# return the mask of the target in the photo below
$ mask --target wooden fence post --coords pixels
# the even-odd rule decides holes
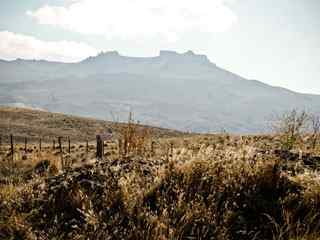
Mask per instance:
[[[86,139],[86,151],[87,155],[89,151],[89,146],[88,139]]]
[[[151,143],[151,156],[154,156],[155,154],[155,143],[153,140]]]
[[[166,161],[169,161],[169,148],[170,147],[166,146]]]
[[[71,151],[71,146],[70,137],[68,137],[68,152],[70,155]]]
[[[64,165],[66,165],[64,160],[63,158],[63,154],[62,141],[62,137],[59,136],[58,139],[58,145],[60,156],[60,158],[62,169],[65,169],[66,166]]]
[[[120,138],[118,141],[118,150],[119,156],[122,156],[122,141]]]
[[[39,150],[41,153],[42,147],[42,139],[40,137],[39,142]]]
[[[24,150],[26,154],[27,152],[27,137],[25,137],[24,142]]]
[[[62,144],[61,137],[58,137],[58,143],[60,152],[61,154],[63,149],[62,148]]]
[[[55,140],[53,138],[53,151],[55,148]]]
[[[104,144],[102,140],[100,135],[97,135],[96,138],[96,158],[101,159],[102,159],[103,155],[103,146]]]
[[[170,156],[173,157],[173,149],[174,145],[172,141],[170,144]]]
[[[10,136],[10,142],[11,150],[10,148],[11,152],[10,150],[11,154],[12,162],[14,161],[14,141],[12,133]]]
[[[127,137],[125,137],[124,142],[124,156],[126,157],[128,153],[128,141]]]

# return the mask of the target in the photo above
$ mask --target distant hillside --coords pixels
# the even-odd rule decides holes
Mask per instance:
[[[18,139],[22,140],[23,137],[27,137],[32,140],[35,140],[42,136],[44,141],[51,141],[51,138],[59,136],[64,137],[69,137],[75,141],[83,141],[87,139],[91,140],[95,139],[96,134],[107,131],[105,130],[111,128],[115,136],[118,134],[120,129],[126,126],[125,124],[98,120],[67,115],[42,111],[20,108],[0,107],[0,136],[1,136],[8,141],[8,135],[13,134]],[[181,136],[183,133],[173,130],[144,126],[150,130],[154,137],[168,137]]]
[[[97,56],[88,58],[78,63],[62,63],[30,60],[0,61],[0,105],[34,107],[52,111],[102,119],[126,121],[129,111],[134,111],[136,119],[146,124],[187,131],[208,132],[219,132],[223,130],[234,133],[260,133],[267,132],[271,115],[296,108],[305,109],[311,112],[320,110],[320,96],[297,93],[283,88],[274,87],[255,80],[248,80],[216,66],[204,55],[197,55],[190,51],[182,54],[169,51],[161,51],[159,56],[147,58],[142,58],[121,56],[118,52],[112,52],[102,53]]]

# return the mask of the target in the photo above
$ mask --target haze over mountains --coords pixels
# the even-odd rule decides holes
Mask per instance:
[[[282,88],[271,86],[255,80],[248,80],[225,70],[210,62],[205,55],[197,55],[191,51],[181,54],[170,51],[161,51],[159,56],[146,58],[130,57],[121,56],[118,52],[106,52],[94,57],[90,57],[78,63],[65,63],[17,59],[13,61],[0,60],[0,105],[25,106],[52,111],[111,120],[126,121],[129,111],[133,111],[136,119],[144,123],[173,129],[202,132],[218,132],[223,129],[233,133],[257,133],[269,131],[269,121],[272,114],[279,113],[295,108],[305,109],[312,112],[320,111],[320,95],[301,94]]]

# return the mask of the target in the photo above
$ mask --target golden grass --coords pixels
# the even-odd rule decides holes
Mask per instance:
[[[280,158],[273,151],[278,148],[276,136],[204,136],[157,139],[140,130],[140,125],[130,123],[119,138],[127,144],[126,155],[122,154],[124,150],[119,151],[117,142],[107,143],[105,160],[87,166],[88,161],[94,156],[94,147],[90,148],[89,156],[85,157],[85,149],[77,145],[70,154],[64,152],[63,157],[71,164],[71,168],[63,168],[60,154],[50,149],[28,155],[25,161],[18,155],[13,169],[6,170],[5,162],[0,164],[0,179],[12,179],[1,185],[0,198],[11,204],[4,206],[0,204],[0,230],[5,228],[8,236],[27,236],[31,239],[37,239],[35,235],[41,236],[41,239],[183,239],[240,239],[316,240],[320,237],[319,215],[320,205],[320,181],[317,167],[306,166],[299,159],[289,160]],[[49,163],[49,169],[39,172],[34,171],[46,159]],[[151,141],[155,141],[155,154],[151,154]],[[300,146],[305,154],[305,146]],[[301,149],[292,149],[295,153]],[[27,207],[20,208],[24,203]]]

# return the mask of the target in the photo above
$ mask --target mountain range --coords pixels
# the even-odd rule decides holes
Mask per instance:
[[[221,68],[212,62],[204,55],[199,55],[189,51],[182,54],[172,51],[160,51],[159,56],[142,58],[122,56],[116,51],[103,52],[96,56],[88,58],[76,63],[51,62],[43,60],[27,60],[19,59],[12,61],[0,60],[0,105],[34,108],[50,111],[116,121],[126,121],[130,111],[134,113],[135,119],[145,124],[186,131],[205,132],[216,132],[225,131],[233,133],[262,133],[270,131],[270,120],[272,116],[295,108],[315,112],[320,110],[320,95],[302,94],[283,88],[271,86],[255,80],[249,80]]]

